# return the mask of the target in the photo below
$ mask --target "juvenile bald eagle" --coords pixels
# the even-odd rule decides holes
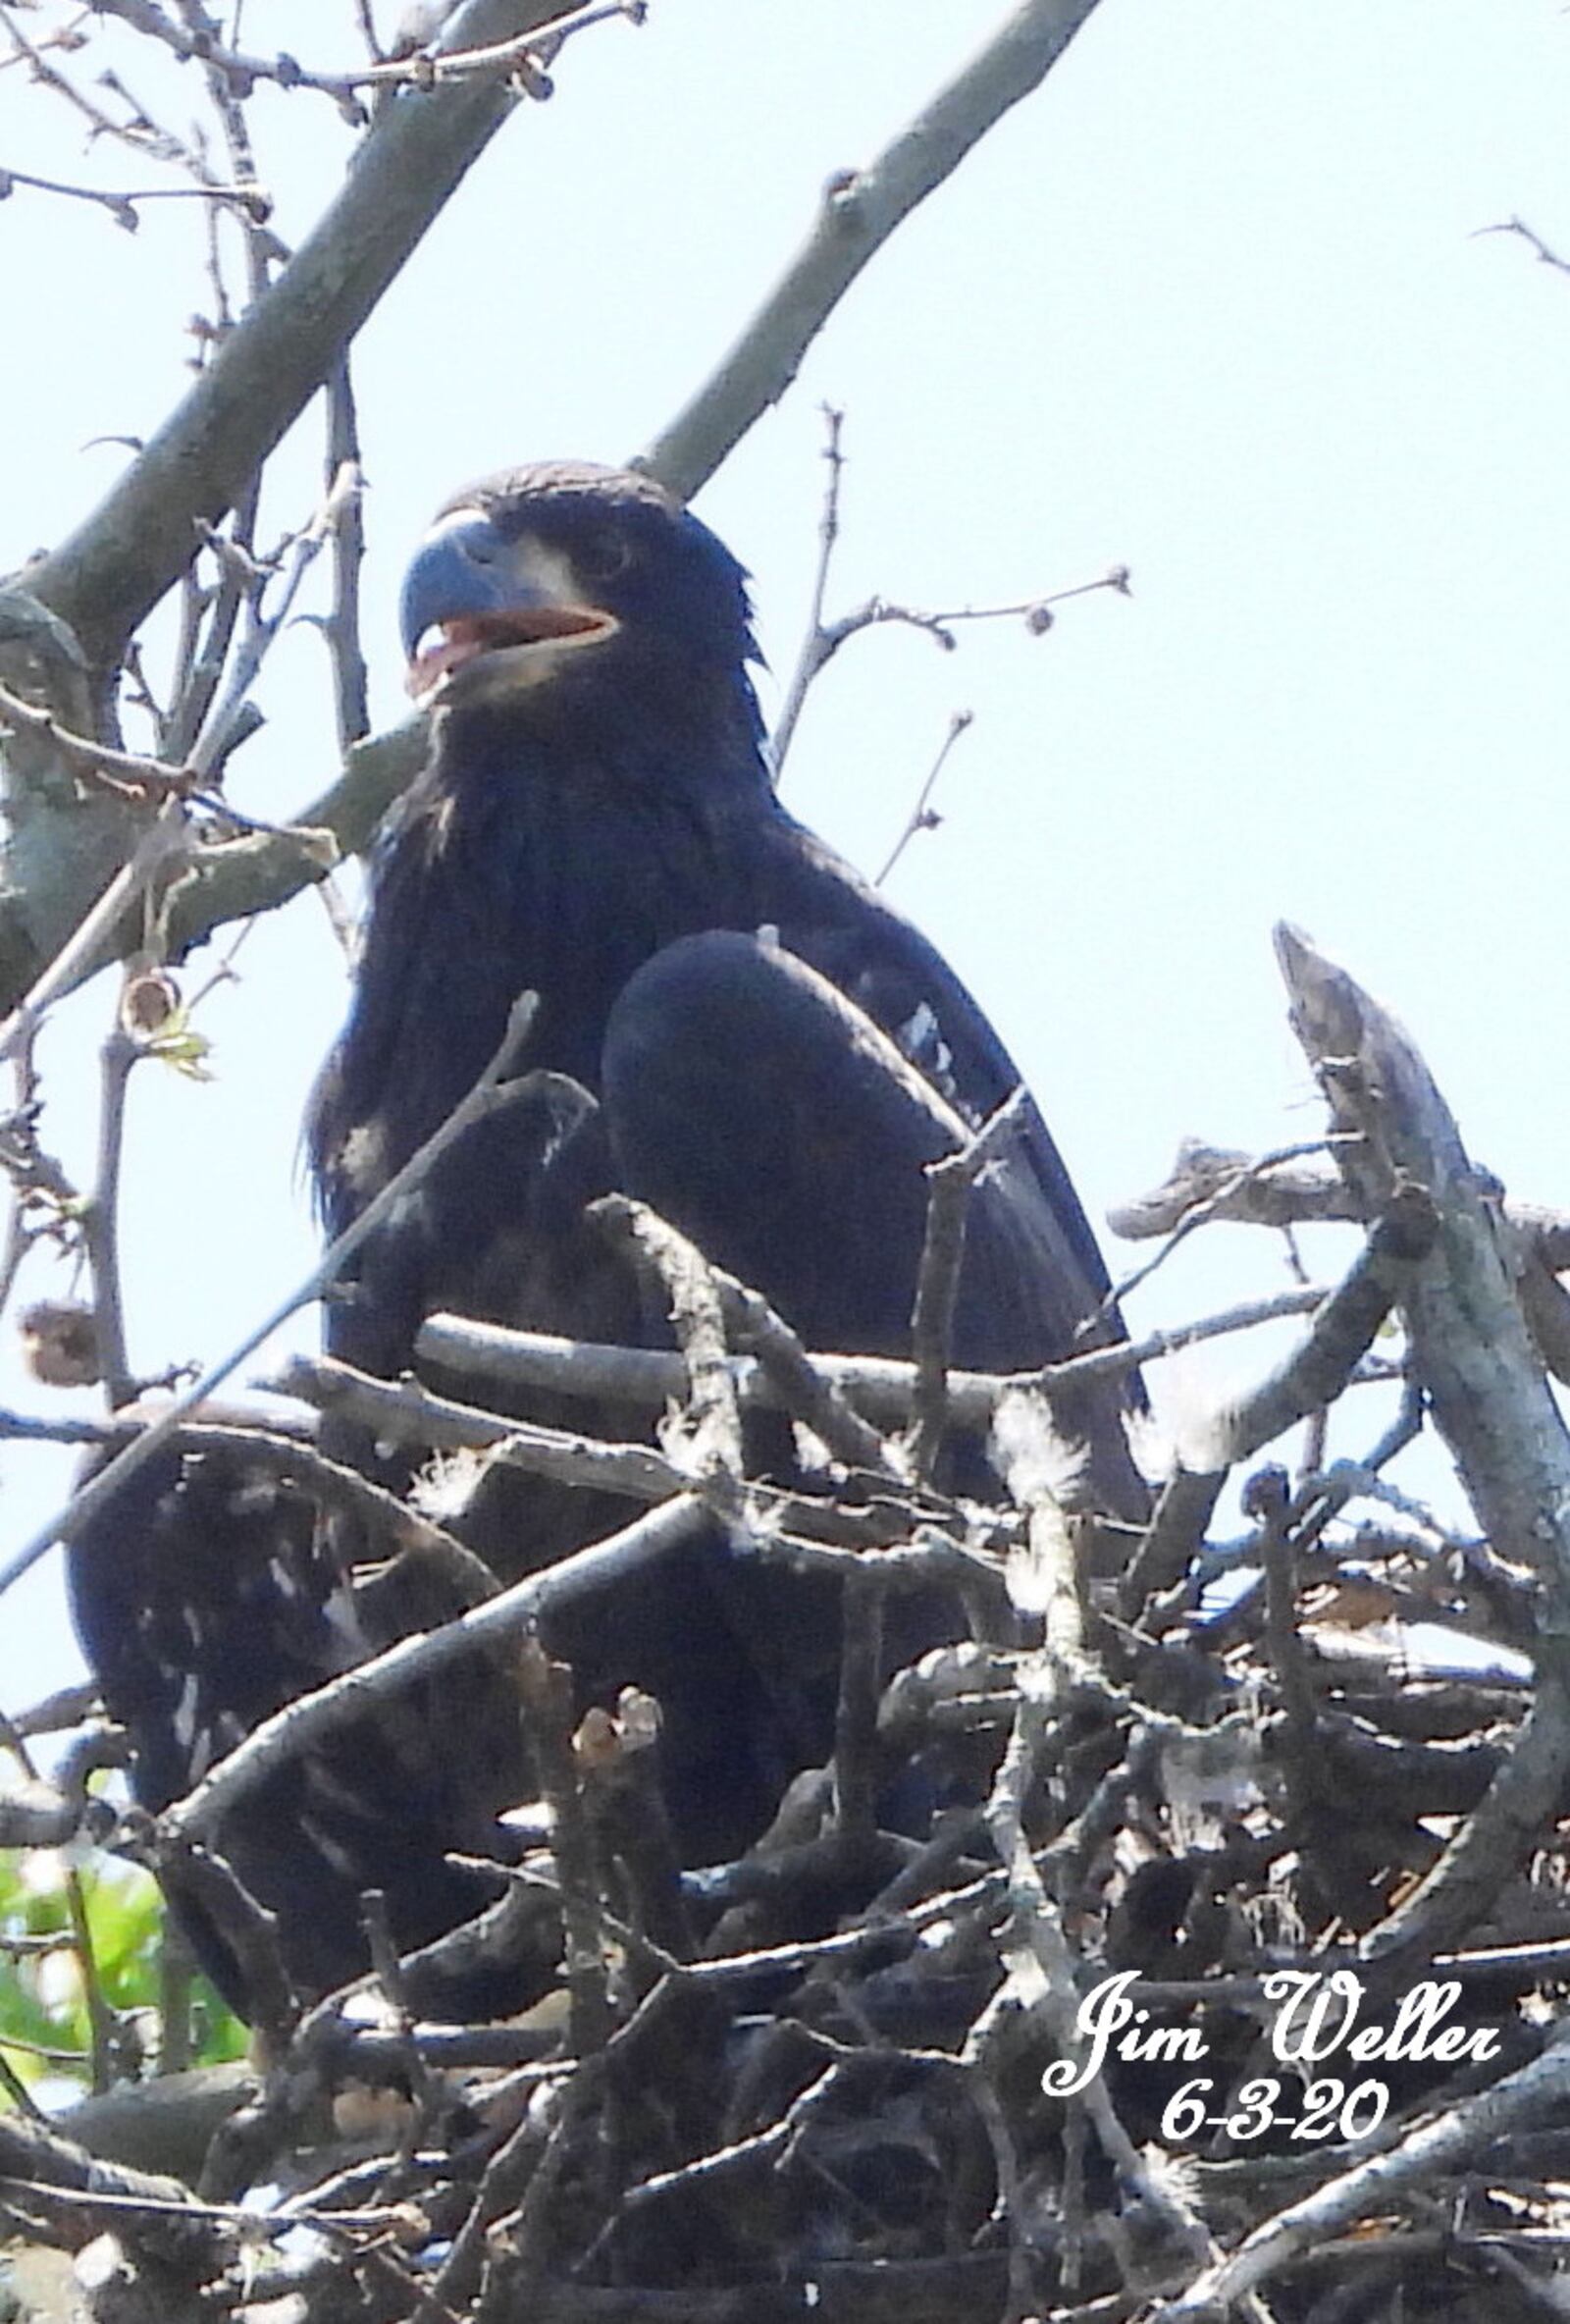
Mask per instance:
[[[496,1051],[518,994],[539,995],[524,1064],[563,1078],[468,1132],[365,1245],[329,1308],[330,1351],[384,1377],[408,1369],[421,1321],[437,1308],[615,1344],[662,1342],[665,1323],[583,1215],[587,1202],[614,1188],[647,1200],[779,1308],[812,1347],[905,1355],[928,1201],[924,1165],[954,1150],[1017,1086],[1016,1071],[980,1010],[929,943],[779,804],[748,666],[755,657],[744,571],[711,532],[650,479],[564,462],[497,475],[456,494],[416,555],[403,586],[402,626],[413,690],[433,711],[430,760],[381,843],[353,1009],[313,1104],[309,1149],[328,1232],[339,1235],[450,1113]],[[838,1591],[740,1552],[715,1531],[551,1625],[545,1643],[573,1664],[581,1702],[609,1701],[630,1681],[660,1699],[664,1786],[683,1862],[722,1860],[759,1834],[791,1773],[828,1754],[839,1645]],[[974,1194],[952,1347],[963,1365],[1013,1369],[1064,1355],[1106,1298],[1108,1280],[1075,1192],[1035,1109]],[[539,1566],[636,1513],[630,1506],[497,1469],[473,1501],[464,1530],[503,1581]],[[1119,1392],[1108,1387],[1059,1417],[1083,1436],[1089,1492],[1105,1509],[1135,1515],[1143,1493],[1126,1452]],[[286,1918],[310,1889],[312,1837],[283,1818],[249,1866],[251,1885]],[[411,1875],[378,1855],[373,1821],[334,1825],[340,1880],[387,1888]],[[625,1437],[648,1425],[629,1411],[551,1411],[534,1397],[531,1412]],[[333,1448],[401,1488],[408,1469],[340,1427]],[[287,1607],[268,1611],[265,1561],[252,1572],[253,1645],[288,1633]],[[361,1965],[350,1934],[306,1966],[314,1986]],[[457,1717],[431,1724],[432,1754],[462,1750]],[[966,1489],[985,1489],[979,1447],[957,1452]],[[333,1764],[332,1785],[352,1788],[352,1728]],[[280,1652],[272,1677],[281,1700],[299,1685]],[[473,1380],[435,1383],[517,1410]]]
[[[585,1199],[613,1187],[646,1199],[781,1309],[813,1347],[907,1354],[932,1160],[951,1150],[1017,1086],[1016,1071],[982,1013],[929,943],[782,806],[772,785],[749,664],[755,658],[744,570],[701,521],[647,477],[578,464],[548,464],[494,476],[453,496],[404,579],[401,624],[413,690],[435,710],[432,756],[380,859],[353,1011],[318,1092],[311,1147],[328,1227],[339,1233],[451,1110],[495,1050],[519,991],[540,995],[526,1062],[571,1078],[599,1102],[569,1124],[543,1099],[531,1120],[509,1112],[461,1141],[396,1223],[372,1241],[329,1325],[332,1351],[382,1375],[406,1368],[421,1319],[437,1307],[608,1342],[649,1337],[637,1287],[581,1220]],[[755,1834],[792,1769],[823,1751],[831,1673],[803,1671],[820,1643],[803,1602],[714,1542],[561,1635],[588,1695],[632,1677],[662,1699],[673,1814],[688,1857],[722,1856]],[[1020,1367],[1065,1354],[1109,1289],[1097,1246],[1056,1148],[1033,1107],[1022,1135],[977,1195],[954,1342],[962,1364]],[[607,1516],[583,1497],[508,1481],[479,1520],[481,1547],[505,1575],[582,1543]],[[1130,1514],[1140,1502],[1114,1391],[1079,1412],[1101,1503]]]

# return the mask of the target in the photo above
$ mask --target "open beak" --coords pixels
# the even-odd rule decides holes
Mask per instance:
[[[484,659],[499,681],[525,683],[544,674],[558,653],[598,643],[615,632],[619,624],[607,610],[578,602],[565,559],[530,539],[505,541],[483,513],[460,509],[442,521],[419,550],[404,579],[399,619],[407,661],[406,687],[417,701],[435,700],[459,672]]]

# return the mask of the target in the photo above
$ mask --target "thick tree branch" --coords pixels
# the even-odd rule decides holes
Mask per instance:
[[[841,172],[830,183],[807,241],[704,388],[647,449],[642,463],[682,498],[689,498],[710,476],[759,417],[786,392],[813,339],[852,283],[909,214],[941,184],[1006,112],[1035,90],[1092,12],[1097,0],[1025,0],[971,61],[864,170]]]
[[[416,1355],[457,1370],[564,1395],[602,1398],[657,1408],[682,1394],[686,1375],[680,1358],[671,1353],[584,1343],[439,1314],[426,1319],[416,1342]],[[1325,1285],[1296,1288],[1183,1326],[1174,1327],[1035,1370],[1011,1375],[951,1371],[947,1383],[950,1413],[959,1425],[985,1427],[1000,1400],[1022,1389],[1048,1395],[1124,1374],[1205,1340],[1319,1309],[1330,1294]],[[811,1362],[825,1382],[882,1420],[898,1426],[912,1417],[916,1372],[915,1364],[898,1359],[814,1353]],[[786,1406],[786,1397],[766,1379],[759,1359],[734,1359],[743,1400]]]
[[[295,1357],[271,1384],[277,1392],[352,1420],[390,1442],[412,1444],[425,1449],[494,1451],[512,1466],[570,1485],[649,1502],[663,1501],[690,1489],[690,1482],[664,1454],[646,1445],[617,1444],[492,1412],[434,1394],[416,1379],[388,1382],[330,1358]]]
[[[335,376],[345,349],[515,103],[519,92],[501,79],[479,77],[401,93],[385,107],[332,205],[281,274],[225,338],[183,399],[132,460],[96,509],[27,576],[28,594],[65,622],[98,670],[111,671],[137,626],[191,561],[202,526],[223,517],[315,394]],[[13,862],[9,888],[0,894],[0,1007],[8,1008],[39,977],[114,870],[98,844],[78,843],[79,810],[70,797],[33,817],[42,825],[29,871]],[[441,46],[472,48],[512,39],[574,11],[561,0],[467,0],[445,27]],[[296,854],[288,892],[320,874]],[[280,862],[251,867],[277,878]],[[239,909],[282,898],[263,894]]]
[[[1166,1181],[1107,1212],[1107,1225],[1116,1236],[1128,1241],[1148,1240],[1215,1221],[1249,1224],[1277,1230],[1300,1224],[1363,1219],[1357,1196],[1334,1166],[1311,1158],[1335,1152],[1333,1141],[1314,1140],[1261,1154],[1216,1147],[1199,1138],[1183,1138]],[[1506,1198],[1502,1214],[1553,1272],[1570,1269],[1570,1212]]]
[[[1542,1588],[1535,1702],[1513,1751],[1480,1808],[1462,1826],[1428,1878],[1364,1942],[1377,1957],[1450,1943],[1492,1903],[1559,1798],[1570,1764],[1570,1439],[1528,1333],[1513,1279],[1509,1242],[1491,1188],[1473,1168],[1448,1108],[1410,1037],[1346,974],[1291,929],[1277,933],[1278,954],[1292,999],[1292,1024],[1321,1081],[1337,1132],[1336,1158],[1356,1198],[1371,1207],[1387,1200],[1401,1184],[1421,1186],[1433,1201],[1439,1229],[1432,1255],[1415,1262],[1399,1295],[1414,1366],[1482,1525],[1497,1554],[1535,1568]]]
[[[166,924],[171,952],[177,957],[227,922],[278,907],[324,877],[340,857],[364,851],[388,808],[419,771],[427,747],[427,723],[419,718],[352,746],[340,775],[325,793],[302,812],[296,823],[274,831],[253,833],[199,852],[170,899]]]
[[[1284,1360],[1238,1402],[1215,1413],[1206,1466],[1178,1466],[1163,1490],[1149,1533],[1124,1578],[1120,1599],[1131,1615],[1153,1592],[1174,1586],[1198,1547],[1230,1470],[1342,1393],[1403,1289],[1418,1258],[1433,1247],[1432,1211],[1419,1190],[1408,1185],[1396,1192],[1344,1279],[1318,1308],[1309,1332]]]
[[[650,1446],[614,1443],[508,1416],[435,1395],[416,1380],[384,1381],[333,1359],[296,1357],[270,1384],[276,1392],[348,1419],[388,1441],[428,1449],[483,1451],[519,1471],[639,1502],[659,1503],[681,1496],[692,1488],[692,1473]],[[785,1545],[799,1561],[810,1542],[868,1546],[902,1542],[916,1526],[955,1514],[950,1504],[906,1492],[895,1478],[874,1503],[849,1504],[754,1483],[745,1499],[706,1474],[702,1488],[734,1530],[754,1541],[761,1554]],[[763,1400],[793,1410],[792,1399],[767,1387],[760,1399],[744,1399],[747,1386],[764,1375],[726,1368],[741,1400]],[[669,1358],[681,1377],[682,1357]]]
[[[498,80],[466,79],[400,94],[379,118],[341,193],[264,297],[240,320],[186,397],[92,515],[29,576],[29,590],[80,638],[94,663],[106,667],[191,556],[197,523],[216,521],[309,400],[516,99]],[[750,426],[789,386],[807,346],[874,252],[1009,109],[1034,90],[1091,12],[1096,0],[1030,0],[865,171],[835,180],[815,233],[709,381],[646,452],[643,463],[686,499],[712,474]],[[324,875],[323,858],[286,833],[237,842],[215,852],[184,885],[171,921],[171,945],[186,947],[224,921],[277,906]],[[48,915],[26,894],[0,893],[0,1007],[10,1007],[42,973],[106,875],[97,856],[75,880],[51,878]],[[300,821],[332,832],[345,851],[359,848],[418,763],[422,726],[361,744],[339,782]],[[506,42],[572,12],[558,0],[469,0],[443,32],[445,49]]]
[[[30,591],[69,623],[95,663],[110,666],[136,626],[178,577],[194,551],[198,521],[216,522],[332,372],[337,361],[518,99],[502,81],[467,79],[392,101],[370,132],[340,193],[269,291],[242,317],[166,423],[146,445],[93,513],[27,577]],[[559,0],[469,0],[444,30],[442,48],[472,48],[515,37],[573,11]]]
[[[128,2200],[143,2207],[145,2233],[158,2234],[166,2249],[197,2251],[222,2263],[230,2257],[234,2245],[229,2221],[218,2221],[211,2210],[193,2204],[187,2189],[176,2180],[97,2160],[83,2148],[46,2129],[8,2116],[0,2121],[0,2179],[8,2192],[25,2188],[88,2198],[105,2206]],[[105,2229],[104,2211],[82,2210],[79,2235],[61,2238],[73,2245],[85,2243]]]

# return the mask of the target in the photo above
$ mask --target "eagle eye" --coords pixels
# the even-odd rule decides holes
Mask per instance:
[[[606,531],[589,535],[574,546],[573,562],[581,578],[589,582],[600,583],[613,580],[621,575],[632,561],[632,553],[624,538],[617,533]]]

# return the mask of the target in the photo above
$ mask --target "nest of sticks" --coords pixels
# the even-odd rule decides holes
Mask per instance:
[[[734,1864],[680,1874],[661,1812],[655,1712],[642,1697],[575,1721],[567,1675],[527,1639],[530,1586],[487,1602],[516,1646],[553,1825],[550,1858],[457,1946],[527,1940],[560,1963],[537,2008],[503,2025],[427,2025],[408,2004],[403,1966],[369,1920],[377,2009],[280,2011],[262,2063],[155,2079],[45,2119],[0,2115],[0,2211],[27,2301],[51,2253],[68,2255],[75,2309],[95,2318],[531,2319],[531,2324],[878,2324],[1391,2319],[1523,2319],[1560,2312],[1570,2203],[1570,2053],[1554,2037],[1570,1944],[1561,1836],[1570,1803],[1570,1446],[1547,1382],[1564,1371],[1563,1222],[1512,1209],[1475,1169],[1413,1043],[1341,970],[1283,934],[1294,1020],[1331,1104],[1326,1152],[1251,1159],[1195,1149],[1123,1226],[1169,1243],[1208,1218],[1350,1220],[1362,1241],[1342,1280],[1247,1313],[1299,1312],[1286,1356],[1211,1422],[1204,1460],[1173,1467],[1143,1527],[1068,1515],[1045,1484],[985,1512],[946,1500],[896,1459],[841,1469],[846,1608],[834,1757],[793,1783],[768,1833]],[[733,1299],[723,1394],[755,1380],[833,1438],[842,1408],[878,1443],[894,1404],[916,1431],[985,1398],[1052,1395],[1053,1377],[1022,1384],[814,1358]],[[102,1729],[88,1724],[52,1778],[6,1802],[3,1838],[18,1845],[103,1834]],[[960,1589],[973,1634],[882,1680],[877,1618],[886,1594],[931,1574]],[[720,1505],[741,1525],[752,1483],[723,1465],[654,1487],[642,1541]],[[1390,1481],[1389,1463],[1420,1434],[1444,1449],[1477,1521],[1459,1530]],[[1326,1459],[1326,1414],[1351,1434],[1363,1381],[1394,1380],[1396,1416],[1359,1459]],[[889,1829],[878,1803],[915,1767],[927,1807]],[[378,1391],[322,1365],[293,1382],[325,1400]],[[1112,1365],[1157,1356],[1191,1333],[1077,1360]],[[1263,1456],[1301,1421],[1308,1452],[1292,1471]],[[1415,1652],[1436,1624],[1467,1643],[1445,1658]],[[461,1361],[466,1326],[437,1325],[444,1363]],[[677,1374],[701,1398],[705,1367],[690,1347]]]

